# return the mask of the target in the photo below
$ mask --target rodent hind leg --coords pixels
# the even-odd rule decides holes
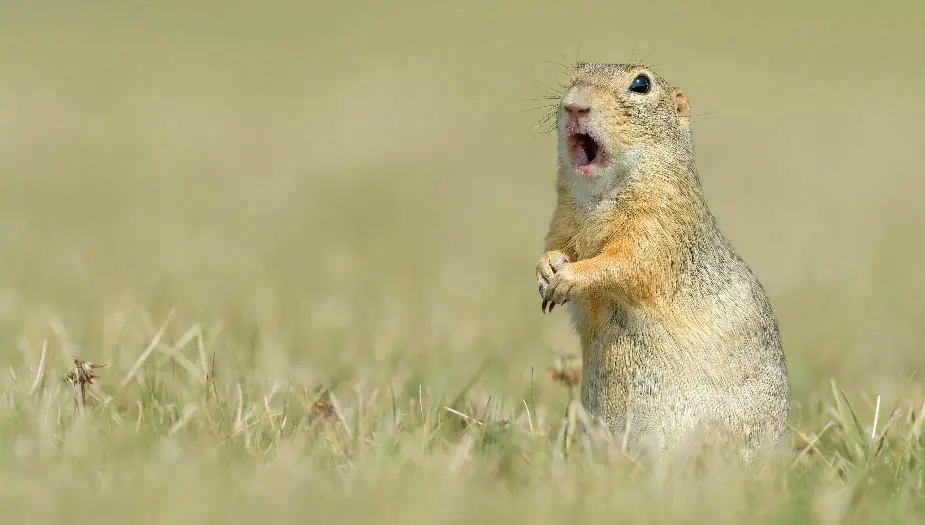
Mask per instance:
[[[559,437],[559,447],[565,457],[568,457],[576,431],[580,424],[581,430],[581,437],[586,455],[589,459],[593,458],[592,437],[604,439],[609,443],[613,443],[613,436],[609,429],[601,423],[599,419],[592,416],[584,407],[579,398],[573,398],[568,402]]]
[[[582,441],[584,445],[586,455],[590,458],[592,455],[590,439],[588,433],[589,418],[579,399],[570,399],[566,407],[558,440],[558,447],[566,458],[569,456],[573,439],[577,429],[581,424],[582,436]]]

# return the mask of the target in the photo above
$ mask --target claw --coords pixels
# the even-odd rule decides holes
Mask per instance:
[[[544,299],[541,306],[541,311],[542,309],[543,313],[546,313],[546,306],[548,302],[546,299]]]
[[[550,313],[552,312],[554,307],[555,307],[556,303],[550,303],[548,311],[548,313]]]
[[[562,266],[568,262],[566,258],[562,257],[563,258],[559,258],[556,262],[551,265],[553,272],[558,272],[558,271]]]

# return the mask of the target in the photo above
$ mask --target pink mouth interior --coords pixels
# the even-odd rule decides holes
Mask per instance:
[[[571,136],[569,140],[573,159],[576,165],[583,173],[590,170],[590,166],[597,160],[600,149],[599,144],[589,135],[584,133],[578,133]]]

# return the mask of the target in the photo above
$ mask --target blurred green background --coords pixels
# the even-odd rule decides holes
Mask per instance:
[[[573,60],[619,62],[642,59],[690,95],[700,172],[709,203],[725,231],[764,283],[779,316],[797,404],[828,392],[830,376],[844,386],[893,397],[925,360],[923,324],[922,149],[925,9],[919,3],[565,2],[299,2],[5,2],[0,9],[0,354],[9,363],[34,365],[43,339],[55,340],[48,320],[58,318],[86,359],[111,362],[113,383],[126,373],[143,347],[143,312],[157,325],[175,307],[171,328],[179,335],[195,322],[224,326],[212,348],[229,369],[269,382],[284,376],[319,382],[339,372],[352,379],[418,378],[436,387],[460,388],[486,358],[492,360],[478,388],[517,397],[557,354],[579,350],[564,313],[542,316],[533,274],[553,202],[555,136],[533,131],[545,89],[562,83]],[[138,342],[111,335],[121,314],[138,333]],[[66,367],[66,352],[53,351],[51,366]],[[546,402],[562,393],[549,389]]]

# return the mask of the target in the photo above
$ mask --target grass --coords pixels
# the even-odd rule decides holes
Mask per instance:
[[[0,360],[0,510],[11,523],[306,523],[600,522],[687,523],[920,523],[925,517],[922,457],[925,418],[922,245],[920,107],[912,103],[925,88],[920,62],[923,7],[781,2],[758,5],[583,2],[562,2],[426,4],[407,0],[316,6],[310,3],[120,3],[7,5],[0,16]],[[716,457],[669,472],[636,464],[614,443],[595,435],[587,452],[578,436],[565,458],[559,443],[571,375],[553,369],[579,348],[563,312],[541,315],[533,272],[553,200],[554,140],[532,128],[544,113],[536,99],[561,82],[565,64],[575,57],[606,61],[645,57],[691,98],[699,167],[707,198],[721,226],[761,279],[780,319],[793,393],[792,430],[784,453],[751,470]]]
[[[280,377],[270,385],[244,378],[222,359],[223,342],[198,326],[173,339],[165,337],[166,322],[156,332],[124,376],[111,367],[75,360],[75,366],[56,368],[56,349],[76,348],[59,326],[61,339],[43,343],[39,361],[11,366],[0,396],[5,508],[16,508],[21,519],[63,521],[75,512],[118,516],[121,508],[150,521],[245,519],[348,521],[377,517],[396,522],[422,512],[422,518],[455,521],[478,519],[539,522],[567,519],[601,520],[615,513],[630,521],[836,523],[907,522],[923,515],[923,469],[925,405],[911,400],[851,399],[832,381],[830,395],[793,430],[786,452],[750,469],[733,462],[717,461],[693,470],[684,465],[669,474],[626,457],[616,441],[595,439],[590,449],[577,448],[565,458],[560,445],[561,412],[532,399],[473,392],[479,378],[473,377],[460,391],[436,392],[428,384],[354,381],[303,383]],[[41,486],[51,501],[29,507],[17,500]]]

